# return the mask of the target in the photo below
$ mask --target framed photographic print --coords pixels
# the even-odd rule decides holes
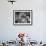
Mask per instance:
[[[32,10],[13,10],[13,24],[16,25],[30,25],[28,24],[32,25]]]

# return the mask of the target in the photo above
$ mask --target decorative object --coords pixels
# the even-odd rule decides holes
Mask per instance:
[[[13,24],[16,25],[30,25],[28,24],[32,25],[32,10],[13,10]]]

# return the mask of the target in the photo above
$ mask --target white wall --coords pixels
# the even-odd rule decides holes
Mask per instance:
[[[18,33],[21,32],[26,32],[31,34],[31,38],[34,40],[41,41],[39,40],[44,40],[42,41],[46,40],[46,0],[17,0],[13,5],[9,2],[6,0],[0,0],[0,40],[12,40],[10,39],[14,40],[17,36]],[[13,23],[13,10],[33,10],[33,25],[31,26],[14,26]]]

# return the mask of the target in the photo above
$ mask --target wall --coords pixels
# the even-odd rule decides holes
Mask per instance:
[[[12,40],[10,39],[14,40],[15,40],[15,39],[17,36],[18,32],[23,32],[30,33],[31,34],[31,38],[34,40],[41,41],[39,40],[44,40],[42,41],[46,40],[46,0],[17,0],[13,5],[9,2],[6,0],[0,0],[0,40]],[[13,23],[13,10],[26,10],[24,9],[29,10],[27,9],[32,10],[33,10],[33,25],[31,26],[14,26]]]

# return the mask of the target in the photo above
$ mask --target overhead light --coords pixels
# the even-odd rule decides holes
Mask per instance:
[[[8,2],[11,2],[12,4],[17,1],[14,0],[8,0]]]

